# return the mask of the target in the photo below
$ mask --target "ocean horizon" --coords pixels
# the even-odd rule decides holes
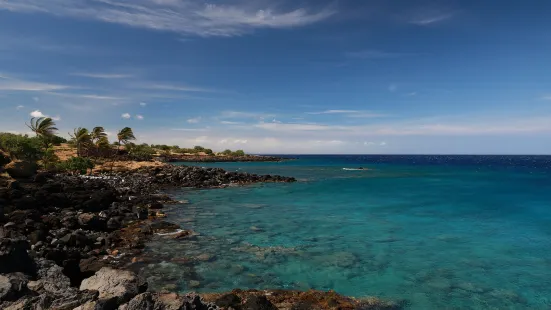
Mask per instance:
[[[203,167],[219,167],[231,171],[294,176],[299,182],[288,184],[266,184],[209,190],[176,189],[168,193],[183,203],[167,208],[168,219],[198,233],[196,240],[183,243],[173,241],[149,242],[145,252],[164,259],[145,268],[145,273],[154,290],[173,285],[181,292],[192,290],[201,292],[226,291],[236,288],[272,289],[276,288],[334,290],[339,293],[356,297],[374,296],[399,302],[411,309],[548,309],[551,305],[551,253],[547,250],[551,243],[551,156],[521,155],[291,155],[297,159],[282,162],[242,163],[196,163]]]

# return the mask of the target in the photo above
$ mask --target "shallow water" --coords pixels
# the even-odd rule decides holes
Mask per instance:
[[[145,270],[153,287],[184,291],[225,291],[237,288],[333,289],[342,294],[360,297],[375,296],[395,300],[406,300],[412,309],[550,309],[551,302],[551,157],[364,156],[304,156],[299,159],[282,163],[249,163],[197,164],[247,172],[279,174],[297,177],[300,181],[293,184],[267,184],[211,190],[179,190],[171,193],[178,199],[184,199],[189,202],[168,208],[169,219],[201,234],[194,240],[168,240],[162,237],[148,244],[147,251],[162,258],[162,262],[150,265]],[[347,171],[342,168],[370,168],[362,171]]]

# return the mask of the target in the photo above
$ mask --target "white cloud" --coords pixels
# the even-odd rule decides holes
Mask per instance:
[[[42,117],[46,117],[46,115],[45,115],[39,110],[34,110],[36,111],[32,111],[30,114],[31,117],[35,117],[38,118]]]
[[[191,124],[196,124],[200,122],[201,121],[201,117],[197,117],[189,119],[186,121]]]
[[[116,79],[131,78],[134,76],[132,75],[126,74],[122,74],[102,73],[92,73],[76,72],[78,73],[73,73],[70,75],[76,76],[92,78],[103,79]]]
[[[247,144],[248,140],[244,139],[237,139],[233,141],[235,144]]]
[[[23,105],[19,105],[15,107],[17,108],[15,109],[19,110],[25,107]]]
[[[144,116],[139,114],[135,115],[135,118],[139,120],[143,120],[144,118]]]
[[[241,35],[262,28],[288,28],[306,25],[321,21],[336,13],[334,9],[329,8],[313,11],[306,8],[298,8],[285,11],[279,10],[276,5],[272,7],[260,7],[268,2],[254,2],[231,5],[205,4],[199,1],[191,0],[172,1],[162,0],[139,1],[131,0],[110,0],[94,1],[58,0],[54,1],[34,0],[20,0],[16,1],[0,1],[0,9],[31,13],[35,12],[84,19],[89,19],[135,27],[203,36],[230,36]]]
[[[120,116],[125,119],[130,119],[131,117],[132,116],[128,113],[124,113]]]
[[[140,102],[140,106],[144,107],[148,105],[147,104],[146,102]]]
[[[57,121],[61,120],[61,117],[59,116],[49,116],[45,114],[44,114],[39,110],[34,110],[36,111],[32,111],[30,114],[31,117],[36,118],[49,117],[53,119],[51,120]]]

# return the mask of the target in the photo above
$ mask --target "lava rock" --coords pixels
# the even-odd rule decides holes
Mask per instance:
[[[246,301],[243,306],[243,310],[277,310],[277,308],[264,296],[250,295],[252,296],[248,296]]]
[[[16,160],[7,164],[5,167],[6,172],[13,178],[29,178],[36,174],[37,168],[36,163],[25,161]]]
[[[28,277],[21,273],[10,273],[12,274],[0,275],[0,301],[11,301],[16,300],[22,296],[27,292],[27,287]]]
[[[121,304],[128,301],[146,289],[142,286],[140,286],[140,280],[138,276],[130,271],[113,269],[108,267],[104,267],[98,271],[95,275],[82,281],[80,286],[80,290],[98,290],[100,299],[109,300],[113,299],[117,301],[117,304]]]

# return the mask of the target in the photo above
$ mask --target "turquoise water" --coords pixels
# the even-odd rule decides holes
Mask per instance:
[[[547,157],[347,156],[306,156],[283,163],[234,163],[202,165],[263,174],[279,174],[296,177],[300,181],[293,184],[267,184],[211,190],[179,190],[171,193],[177,198],[188,202],[168,208],[169,219],[201,234],[193,240],[171,240],[161,237],[148,245],[148,253],[160,258],[160,262],[147,266],[146,272],[153,287],[184,291],[225,291],[237,288],[333,289],[342,294],[354,296],[376,296],[393,300],[405,300],[410,309],[551,309],[551,158]],[[371,169],[362,171],[347,171],[342,169],[360,166]]]

